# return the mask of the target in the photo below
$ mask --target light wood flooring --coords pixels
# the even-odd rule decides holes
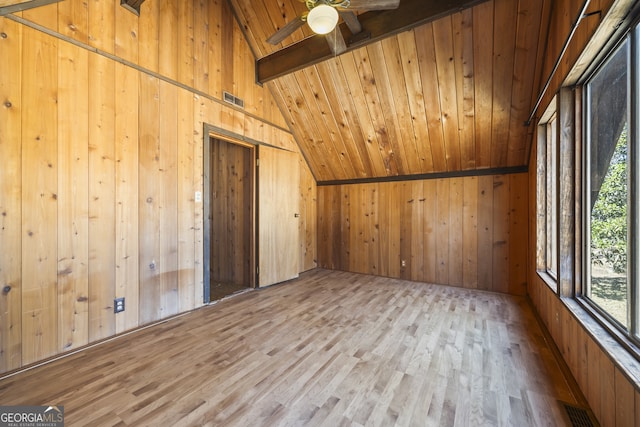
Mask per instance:
[[[566,414],[558,401],[577,403],[549,348],[526,300],[505,295],[318,269],[301,275],[300,279],[283,284],[240,294],[182,316],[93,347],[45,365],[0,380],[0,405],[64,405],[66,425],[235,426],[299,425],[350,426],[450,426],[511,425],[519,426],[568,425]]]

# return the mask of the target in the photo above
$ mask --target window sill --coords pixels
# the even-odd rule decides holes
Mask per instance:
[[[550,274],[546,271],[542,270],[537,270],[537,274],[542,280],[553,292],[557,294],[558,290],[558,284],[557,279]]]

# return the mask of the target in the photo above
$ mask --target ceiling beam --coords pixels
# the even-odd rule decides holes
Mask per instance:
[[[0,16],[4,16],[13,13],[15,13],[34,8],[61,1],[62,0],[11,0],[9,1],[2,2],[3,6],[0,9]]]
[[[121,6],[122,6],[133,13],[139,16],[140,14],[140,7],[144,0],[121,0],[120,2]]]
[[[363,29],[358,35],[352,36],[345,23],[341,23],[337,30],[341,31],[347,43],[347,52],[438,19],[481,3],[488,0],[401,0],[400,5],[397,9],[376,11],[370,11],[357,16]],[[324,36],[315,35],[273,53],[258,60],[256,66],[257,81],[263,83],[328,59],[334,56]]]

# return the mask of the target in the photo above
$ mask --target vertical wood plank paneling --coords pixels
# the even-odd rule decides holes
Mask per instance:
[[[138,26],[139,54],[139,65],[142,67],[154,72],[159,72],[159,37],[160,1],[146,1],[141,4]],[[206,38],[203,38],[201,42],[206,43]]]
[[[420,170],[433,170],[433,161],[429,139],[429,132],[426,117],[427,117],[423,95],[422,81],[418,62],[413,59],[417,57],[417,51],[415,35],[415,31],[408,31],[399,34],[398,39],[401,58],[403,63],[402,69],[404,73],[404,79],[408,96],[409,109],[411,114],[411,121],[413,128],[416,156],[420,163]],[[410,151],[409,156],[414,155]]]
[[[336,229],[339,230],[339,243],[336,248],[339,259],[338,263],[342,269],[347,269],[351,268],[351,262],[352,258],[350,241],[352,230],[352,224],[355,219],[352,215],[350,207],[351,201],[348,186],[339,186],[340,192],[337,202],[340,207],[339,211],[340,215],[333,218],[336,224]]]
[[[360,124],[361,135],[358,136],[364,141],[366,141],[365,145],[372,168],[373,173],[377,176],[386,174],[386,166],[383,161],[382,156],[375,143],[377,139],[376,132],[369,120],[363,119],[368,117],[368,111],[366,106],[365,95],[362,85],[358,82],[354,82],[346,78],[339,79],[342,83],[342,88],[346,88],[350,98],[353,103],[353,122]],[[358,75],[358,69],[353,57],[349,55],[345,55],[338,58],[340,65],[339,69],[343,70],[343,76]],[[306,151],[308,156],[312,162],[323,160],[316,158],[321,156],[310,155],[311,151]],[[317,174],[315,178],[322,179],[318,173],[323,171],[316,167],[312,170]],[[302,102],[305,96],[301,94],[298,99]],[[311,143],[311,150],[316,146]],[[310,140],[313,141],[312,134]],[[366,165],[366,160],[362,162]]]
[[[396,257],[390,252],[390,248],[395,244],[392,242],[390,222],[389,217],[391,213],[389,206],[391,199],[389,191],[391,187],[390,183],[382,183],[377,186],[378,196],[376,200],[378,206],[376,210],[377,244],[378,245],[376,257],[377,256],[376,264],[378,268],[378,275],[385,277],[390,277],[389,270]]]
[[[318,241],[338,241],[336,228],[341,227],[339,244],[318,245],[319,266],[463,287],[479,288],[524,296],[526,279],[526,236],[528,224],[527,197],[528,174],[449,178],[370,184],[357,184],[319,187],[318,210]],[[522,236],[522,245],[511,244],[512,235]],[[521,195],[511,196],[510,188]]]
[[[459,170],[461,166],[461,152],[459,134],[460,127],[459,123],[456,87],[456,79],[450,77],[456,74],[455,66],[454,47],[451,15],[433,22],[433,34],[437,65],[437,72],[441,117],[445,146],[445,150],[448,170]]]
[[[577,364],[575,368],[572,372],[581,390],[585,396],[588,389],[589,364],[588,366],[588,345],[589,337],[584,329],[578,323],[576,319],[572,319],[576,325],[576,334],[577,332],[576,342]],[[535,286],[529,286],[530,289]],[[532,269],[531,265],[528,269]],[[533,281],[529,283],[533,283]]]
[[[478,284],[478,272],[479,256],[477,248],[478,246],[478,177],[471,177],[463,181],[463,222],[462,229],[463,243],[462,254],[463,261],[462,270],[464,287],[471,288],[477,288]]]
[[[577,340],[578,336],[577,331],[577,325],[572,315],[567,311],[560,311],[562,336],[562,346],[560,349],[562,356],[571,372],[576,372],[577,366]]]
[[[509,176],[494,176],[493,187],[493,281],[494,290],[501,292],[508,292],[509,284],[509,231],[510,221],[509,198],[510,191],[509,180]]]
[[[399,214],[398,218],[400,239],[399,251],[401,268],[400,273],[400,277],[404,279],[409,279],[413,277],[413,273],[414,265],[418,266],[422,258],[422,251],[419,255],[414,252],[414,239],[420,239],[421,234],[418,234],[418,227],[421,227],[421,222],[413,225],[412,218],[413,207],[415,202],[412,193],[412,188],[409,182],[404,181],[399,184]],[[416,182],[415,185],[422,185],[422,182]]]
[[[386,193],[380,195],[380,200],[381,208],[385,208],[386,216],[380,218],[380,227],[387,235],[387,246],[380,249],[382,261],[388,264],[385,276],[396,277],[401,277],[401,271],[402,267],[401,260],[401,231],[399,226],[403,202],[401,195],[401,184],[397,182],[393,182],[383,187]]]
[[[379,103],[381,116],[376,118],[376,126],[386,131],[380,133],[393,156],[394,162],[397,166],[397,174],[410,174],[412,170],[410,164],[414,162],[415,158],[410,159],[405,150],[406,144],[403,140],[409,135],[401,128],[400,123],[404,122],[403,118],[407,117],[406,109],[407,101],[401,101],[407,96],[404,82],[400,83],[396,81],[396,90],[401,83],[403,90],[394,93],[392,81],[389,77],[389,73],[398,72],[397,79],[402,79],[403,75],[398,69],[399,63],[397,40],[393,38],[385,41],[367,46],[366,50],[372,70],[372,77],[376,83],[375,87],[378,97],[372,97],[370,102]],[[378,110],[369,105],[370,112]]]
[[[437,75],[437,66],[435,49],[433,39],[433,33],[432,24],[427,24],[414,29],[416,39],[418,60],[422,77],[423,94],[422,94],[425,104],[429,138],[429,143],[431,150],[433,165],[433,171],[444,171],[448,170],[445,143],[441,119],[438,82],[433,76]]]
[[[145,324],[161,318],[161,294],[159,273],[160,249],[160,203],[161,199],[159,130],[160,110],[160,86],[157,78],[140,74],[139,86],[140,103],[139,112],[139,245],[140,255],[139,259],[140,313],[140,323]]]
[[[410,272],[409,276],[419,281],[426,281],[425,273],[426,259],[428,255],[425,251],[426,239],[426,234],[432,232],[426,229],[425,208],[425,202],[426,198],[424,195],[426,182],[419,181],[414,183],[407,182],[404,188],[404,196],[403,201],[407,208],[405,213],[402,217],[401,226],[402,224],[401,236],[411,236],[408,240],[409,244],[407,248],[406,256],[410,257],[409,262]]]
[[[64,351],[87,344],[89,339],[88,278],[88,244],[89,240],[88,219],[88,138],[89,134],[88,103],[88,52],[66,43],[60,43],[58,50],[58,211],[57,237],[58,249],[58,351]]]
[[[351,249],[349,253],[349,269],[355,272],[364,272],[367,268],[367,260],[365,255],[366,249],[366,245],[364,240],[365,236],[365,212],[362,199],[363,195],[364,187],[360,186],[350,186],[344,186],[344,190],[347,195],[346,199],[348,210],[349,225],[350,231],[347,238]]]
[[[464,241],[466,237],[464,233],[464,217],[463,217],[465,205],[464,200],[464,178],[454,178],[450,180],[449,201],[450,210],[449,215],[449,225],[448,223],[449,236],[448,273],[449,277],[447,282],[455,286],[463,286],[464,264]]]
[[[218,34],[220,46],[219,52],[216,56],[216,60],[221,60],[226,66],[220,66],[216,67],[217,79],[220,85],[220,88],[236,94],[247,101],[250,96],[252,81],[240,77],[247,72],[247,68],[255,71],[255,67],[245,67],[247,57],[252,57],[248,50],[249,48],[242,32],[233,18],[233,14],[229,1],[221,4],[221,9],[218,16],[215,17],[218,27]],[[245,104],[253,107],[253,102],[249,102]]]
[[[415,147],[415,126],[405,126],[404,123],[412,124],[412,117],[410,107],[408,84],[405,80],[405,74],[403,68],[405,64],[402,57],[399,37],[390,37],[385,39],[381,42],[386,60],[387,73],[390,77],[388,83],[391,89],[387,96],[388,97],[386,102],[390,102],[395,110],[397,119],[395,126],[398,126],[399,140],[399,150],[397,154],[406,157],[405,163],[408,173],[415,174],[422,170],[420,157],[417,153]]]
[[[193,127],[194,107],[192,94],[181,89],[178,94],[178,100],[177,107],[179,112],[177,133],[178,151],[178,193],[177,197],[178,217],[178,284],[179,304],[178,311],[183,312],[196,307],[195,296],[195,229],[194,225],[196,205],[195,200],[195,191],[201,191],[201,188],[194,186],[195,146],[193,139]]]
[[[615,383],[615,425],[621,427],[632,427],[636,425],[635,420],[635,391],[633,386],[618,368],[615,368]]]
[[[449,257],[454,243],[450,238],[450,214],[451,208],[450,204],[451,198],[451,188],[452,180],[446,179],[438,179],[436,182],[435,206],[436,214],[436,220],[434,229],[435,241],[435,278],[428,281],[436,283],[450,283],[449,265],[450,259]]]
[[[94,341],[113,335],[115,331],[115,320],[113,310],[113,300],[115,292],[115,141],[115,63],[100,55],[93,54],[89,55],[89,86],[92,90],[89,99],[89,249],[89,340]]]
[[[194,87],[194,68],[193,64],[194,60],[194,1],[182,1],[178,3],[178,12],[177,45],[178,52],[177,57],[178,62],[177,71],[177,80],[181,83],[190,87]],[[194,110],[192,105],[191,110]]]
[[[494,210],[493,185],[494,180],[492,176],[482,176],[478,178],[478,200],[477,198],[478,209],[478,288],[488,290],[492,289],[493,283],[493,219]]]
[[[372,169],[370,154],[364,142],[363,131],[357,118],[353,116],[353,108],[345,108],[337,111],[333,110],[333,115],[340,139],[345,148],[346,157],[352,164],[356,176],[363,177],[367,176],[368,171]],[[317,65],[318,74],[321,82],[332,81],[341,88],[339,91],[332,91],[326,92],[329,106],[347,103],[352,106],[355,101],[353,98],[347,95],[349,92],[344,71],[339,60],[335,60],[327,61]],[[347,142],[354,139],[359,142],[352,144]]]
[[[532,2],[518,2],[518,14],[520,21],[516,28],[516,39],[514,59],[512,101],[510,119],[507,162],[510,167],[518,164],[527,163],[529,153],[527,149],[529,144],[518,144],[517,140],[530,140],[532,136],[527,136],[528,128],[522,125],[518,118],[528,113],[532,104],[532,100],[536,95],[537,86],[530,83],[536,81],[535,77],[537,66],[531,66],[531,61],[524,60],[525,56],[529,58],[535,57],[533,53],[538,45],[538,38],[542,32],[540,24],[544,16],[541,12],[543,8]]]
[[[61,34],[83,43],[88,43],[88,3],[83,1],[74,1],[68,0],[57,3],[58,13],[58,30]]]
[[[494,19],[499,25],[494,26],[492,65],[493,79],[493,92],[491,99],[501,101],[492,103],[491,166],[495,167],[507,165],[510,116],[512,99],[514,56],[517,20],[512,18],[517,15],[518,2],[510,0],[494,0]]]
[[[380,273],[380,265],[382,262],[380,255],[380,241],[381,243],[380,235],[379,212],[379,184],[369,186],[367,194],[365,211],[368,217],[368,230],[367,241],[369,245],[368,257],[371,268],[378,276]]]
[[[343,204],[344,196],[340,186],[336,186],[336,191],[323,191],[323,195],[324,207],[321,212],[324,220],[320,226],[318,233],[319,247],[319,249],[324,249],[329,257],[329,262],[321,264],[327,268],[336,269],[348,269],[348,258],[346,264],[341,263],[343,262],[342,252],[348,253],[348,247],[343,251],[341,250],[343,242],[343,227],[346,231],[349,227],[349,221],[348,210],[343,209]]]
[[[191,1],[174,3],[144,2],[140,18],[115,3],[98,1],[68,0],[21,13],[22,18],[55,32],[48,34],[0,17],[3,36],[0,40],[0,119],[0,155],[2,159],[0,209],[0,287],[0,372],[5,372],[70,349],[126,331],[163,316],[199,306],[203,301],[202,241],[202,209],[192,200],[195,189],[202,189],[202,129],[205,122],[295,149],[291,134],[254,117],[247,119],[241,111],[225,108],[213,100],[202,102],[194,94],[167,83],[161,94],[159,81],[122,63],[128,61],[191,86],[195,84],[194,69],[202,73],[203,91],[220,94],[221,82],[209,80],[209,65],[213,62],[219,75],[225,63],[210,59],[224,50],[218,29],[203,24],[219,25],[221,8],[227,4]],[[225,51],[241,57],[230,84],[246,91],[247,110],[280,126],[287,126],[267,89],[254,85],[249,48],[240,37],[239,29],[228,14],[225,22],[233,34]],[[113,297],[126,297],[125,313],[113,315]],[[206,61],[196,66],[196,46],[204,46]],[[304,237],[315,250],[315,228]],[[164,50],[160,53],[161,22]],[[312,267],[314,253],[306,251]],[[156,278],[149,265],[157,265]],[[206,7],[205,19],[198,11]],[[314,208],[308,220],[314,222]],[[88,46],[69,43],[70,39]]]
[[[602,386],[601,384],[600,367],[600,360],[602,353],[594,339],[588,338],[588,373],[588,386],[585,392],[586,397],[594,414],[598,420],[602,421],[602,410],[601,395],[600,391]]]
[[[317,194],[317,217],[318,223],[316,232],[318,241],[323,243],[317,245],[318,262],[318,266],[322,268],[337,269],[332,263],[335,258],[332,253],[334,238],[333,240],[334,230],[331,218],[331,213],[335,204],[329,199],[333,197],[337,194],[333,187],[318,187]]]
[[[57,351],[57,252],[56,230],[57,226],[57,160],[57,41],[37,31],[25,28],[23,35],[25,41],[22,52],[23,63],[22,74],[22,156],[22,296],[22,363],[28,364],[52,355]]]
[[[115,73],[115,89],[116,93],[115,108],[115,181],[116,215],[115,222],[116,252],[115,256],[116,268],[115,297],[125,297],[125,312],[116,315],[116,332],[120,333],[133,328],[139,324],[139,291],[138,206],[138,138],[139,72],[121,64],[116,64]]]
[[[184,40],[179,40],[177,32],[179,26],[184,27],[178,20],[178,2],[171,0],[157,0],[160,8],[158,26],[159,64],[159,73],[171,79],[176,80],[178,76],[178,43]]]
[[[0,39],[0,76],[5,77],[0,79],[0,122],[4,124],[0,130],[0,156],[2,163],[0,170],[0,245],[2,249],[0,257],[0,373],[21,367],[22,357],[22,229],[21,225],[22,215],[21,195],[22,191],[22,164],[21,160],[22,142],[22,83],[22,62],[13,60],[21,56],[22,28],[15,22],[2,18],[0,22],[0,32],[7,35]]]
[[[222,96],[222,74],[221,72],[223,63],[222,50],[222,44],[225,39],[222,32],[230,32],[230,39],[225,40],[232,43],[233,28],[227,27],[228,22],[222,22],[221,2],[209,2],[208,13],[207,63],[206,67],[208,74],[208,88],[204,88],[206,92],[220,99]],[[233,64],[235,58],[225,58],[224,62]],[[231,72],[233,76],[233,69]]]
[[[600,375],[600,384],[599,397],[601,409],[601,416],[598,418],[602,426],[617,426],[616,421],[616,402],[617,400],[615,382],[616,378],[615,373],[615,368],[612,361],[604,354],[600,350],[599,355],[599,369],[596,375]]]
[[[520,295],[525,295],[527,286],[527,267],[529,244],[527,229],[528,225],[528,174],[509,175],[509,221],[510,219],[508,240],[509,248],[509,261],[508,265],[509,269],[508,275],[509,279],[509,293]]]
[[[475,81],[473,69],[474,65],[473,28],[473,8],[463,10],[459,13],[452,15],[455,59],[456,90],[458,99],[457,106],[457,114],[460,132],[460,165],[462,169],[474,168],[476,163],[475,154],[476,149],[475,132],[475,95],[474,91]]]
[[[422,239],[424,239],[423,259],[424,265],[424,280],[431,283],[436,283],[438,271],[438,254],[437,250],[438,238],[438,209],[437,188],[438,184],[437,180],[428,180],[423,182],[423,190],[420,196],[417,200],[420,203],[422,215],[414,216],[412,220],[419,221],[424,221]]]
[[[22,17],[27,20],[35,22],[46,28],[54,31],[58,31],[58,2],[50,3],[50,4],[34,8],[28,9],[22,12]]]
[[[474,74],[475,114],[477,118],[475,125],[476,167],[491,167],[491,144],[492,122],[492,102],[493,84],[493,32],[486,29],[493,28],[494,18],[493,14],[494,0],[481,3],[473,9],[473,44],[474,50],[473,55],[474,61],[473,66]]]
[[[177,197],[178,185],[178,169],[177,165],[178,153],[177,132],[178,110],[177,112],[178,88],[162,80],[160,84],[159,147],[159,183],[158,204],[160,220],[159,227],[160,250],[159,255],[160,260],[159,271],[160,275],[161,311],[161,319],[178,313],[178,201]]]
[[[139,45],[138,41],[139,29],[139,18],[133,13],[118,4],[115,7],[115,36],[114,47],[115,55],[133,63],[138,63],[138,53]],[[183,2],[190,4],[192,2]],[[67,0],[66,3],[71,1]],[[78,2],[76,0],[72,2]]]
[[[194,79],[194,85],[195,89],[203,92],[207,92],[209,87],[209,76],[208,43],[210,27],[209,22],[209,6],[210,2],[207,0],[194,0],[194,52],[193,57]]]
[[[88,0],[88,41],[91,46],[105,52],[113,54],[115,46],[115,6],[112,2],[100,0]]]
[[[301,194],[300,205],[301,206],[299,231],[300,235],[300,259],[299,264],[301,272],[315,268],[317,265],[317,249],[318,245],[317,230],[317,206],[318,191],[316,183],[303,157],[299,155],[300,173],[300,190]],[[323,244],[327,245],[329,241],[324,241]]]
[[[635,416],[636,424],[640,419],[640,390],[636,390],[635,393]]]

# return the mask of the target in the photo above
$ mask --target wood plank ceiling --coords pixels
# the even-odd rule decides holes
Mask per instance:
[[[267,82],[317,180],[321,182],[422,175],[436,173],[526,167],[532,136],[532,128],[525,125],[539,91],[548,27],[550,0],[488,0],[465,9]],[[314,36],[306,24],[276,47],[265,41],[272,33],[306,10],[305,4],[297,0],[230,0],[250,45],[259,60],[291,44]]]

